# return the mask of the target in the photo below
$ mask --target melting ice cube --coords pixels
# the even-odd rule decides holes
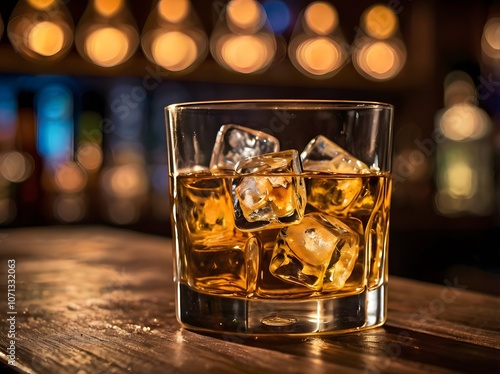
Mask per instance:
[[[335,143],[324,136],[320,135],[312,139],[301,154],[303,169],[307,171],[332,172],[346,174],[361,174],[370,172],[370,168],[365,164],[357,159]],[[316,178],[312,180],[308,194],[308,203],[320,211],[332,214],[343,214],[356,200],[362,191],[363,187],[363,182],[361,178],[349,176],[335,178]]]
[[[235,232],[235,228],[231,195],[229,183],[226,180],[217,178],[195,178],[187,177],[179,180],[179,192],[178,201],[175,205],[175,208],[181,218],[182,226],[186,228],[186,233],[193,246],[197,247],[210,249],[211,247],[227,245],[239,240]]]
[[[279,227],[298,223],[303,218],[306,202],[306,191],[304,181],[300,175],[301,171],[299,156],[297,150],[288,150],[254,157],[240,161],[236,166],[236,172],[242,175],[233,181],[233,200],[235,211],[236,225],[240,230],[249,231]]]
[[[228,124],[221,127],[217,135],[210,163],[210,169],[225,169],[234,170],[235,166],[237,162],[247,158],[256,156],[267,153],[278,152],[280,147],[278,139],[266,133],[241,126],[232,124]]]
[[[347,225],[337,218],[319,213],[310,213],[305,215],[299,224],[283,228],[278,236],[270,265],[270,271],[273,275],[286,281],[302,285],[316,291],[326,290],[331,291],[341,289],[351,274],[358,256],[359,248],[359,235]]]
[[[358,199],[361,194],[363,187],[363,182],[361,178],[350,177],[332,178],[316,178],[311,181],[308,191],[307,196],[308,203],[313,206],[319,211],[330,214],[338,214],[343,215],[348,212],[350,208]]]
[[[320,135],[310,141],[301,154],[302,164],[304,171],[318,171],[342,173],[366,173],[370,172],[370,168],[338,145],[324,136]]]

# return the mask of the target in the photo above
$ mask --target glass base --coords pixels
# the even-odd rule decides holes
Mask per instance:
[[[380,326],[385,322],[386,314],[386,285],[354,295],[330,299],[288,300],[264,299],[246,299],[232,298],[202,293],[195,291],[184,284],[179,284],[177,291],[177,319],[185,328],[200,331],[215,333],[249,335],[255,336],[298,335],[315,335],[341,333],[366,329]]]

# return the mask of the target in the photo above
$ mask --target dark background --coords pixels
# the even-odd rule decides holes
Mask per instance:
[[[361,77],[350,63],[334,77],[323,80],[308,79],[295,69],[284,55],[278,57],[269,70],[259,75],[246,75],[228,72],[219,66],[209,55],[201,65],[187,74],[159,72],[158,87],[148,92],[144,131],[147,150],[152,145],[161,150],[164,132],[153,132],[151,122],[160,120],[158,102],[166,105],[179,98],[184,101],[241,98],[285,98],[354,99],[389,102],[395,105],[395,158],[417,141],[432,139],[436,113],[443,108],[443,83],[447,73],[458,69],[468,73],[478,89],[485,81],[500,82],[499,67],[496,72],[482,63],[480,43],[482,30],[487,19],[500,11],[498,4],[492,1],[466,1],[395,0],[382,3],[395,8],[400,22],[401,35],[408,51],[408,60],[403,70],[396,78],[383,82],[374,82]],[[425,169],[420,176],[395,184],[392,211],[390,251],[390,273],[436,283],[457,282],[474,290],[500,294],[500,212],[498,199],[500,183],[497,177],[500,157],[500,84],[492,84],[488,95],[483,95],[478,103],[491,117],[493,129],[490,139],[496,163],[492,171],[496,181],[496,199],[492,213],[484,216],[459,215],[450,218],[437,213],[434,207],[435,179],[434,148],[426,155]],[[78,54],[75,48],[63,59],[49,64],[37,64],[26,60],[14,52],[5,31],[0,41],[0,83],[27,82],[19,94],[19,105],[31,106],[37,87],[44,85],[46,76],[67,83],[74,93],[75,116],[84,109],[93,109],[105,116],[110,110],[107,93],[121,81],[139,85],[151,66],[139,48],[132,59],[117,67],[104,69],[86,62]],[[5,228],[34,225],[75,224],[108,224],[163,236],[171,234],[168,219],[153,213],[158,206],[168,208],[166,191],[153,199],[153,192],[148,195],[139,218],[131,223],[120,225],[107,218],[102,209],[109,197],[104,195],[97,184],[88,193],[89,214],[77,222],[67,223],[58,220],[44,202],[48,195],[41,180],[34,184],[39,196],[36,203],[24,204],[20,194],[24,186],[12,186],[9,190],[18,205],[16,217],[0,226]],[[363,0],[354,2],[338,1],[333,3],[338,11],[343,32],[348,42],[354,40],[362,11],[376,2]],[[213,28],[223,1],[196,0],[192,3],[208,34]],[[152,0],[131,0],[128,4],[141,31],[153,4]],[[291,36],[294,21],[310,1],[288,1],[292,17],[291,25],[281,34],[285,41]],[[77,25],[84,11],[87,1],[64,1]],[[0,15],[6,25],[16,1],[0,1]],[[164,162],[148,155],[148,173],[151,165]],[[108,148],[113,146],[104,137],[103,144]],[[165,101],[160,97],[165,92]]]

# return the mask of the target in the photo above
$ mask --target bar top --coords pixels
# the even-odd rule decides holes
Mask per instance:
[[[170,238],[103,226],[51,226],[30,228],[0,229],[0,281],[1,289],[0,370],[21,373],[323,373],[500,373],[500,297],[472,292],[458,278],[444,280],[442,284],[431,284],[390,276],[389,285],[388,320],[383,327],[349,334],[302,338],[271,338],[202,334],[182,329],[175,319],[174,286],[172,279],[172,247]]]

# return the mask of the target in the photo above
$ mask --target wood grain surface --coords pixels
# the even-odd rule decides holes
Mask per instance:
[[[182,329],[175,319],[170,239],[136,232],[100,226],[55,226],[0,230],[0,339],[0,372],[37,373],[218,373],[500,373],[500,297],[471,292],[459,279],[447,279],[441,284],[429,284],[390,276],[388,322],[382,327],[366,331],[325,337],[293,338],[257,338],[202,334]],[[8,259],[15,260],[15,366],[9,364],[9,323],[7,285]]]

